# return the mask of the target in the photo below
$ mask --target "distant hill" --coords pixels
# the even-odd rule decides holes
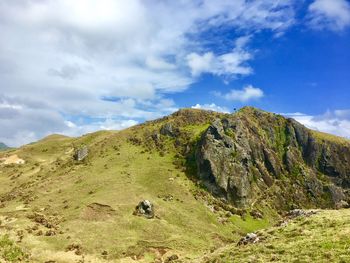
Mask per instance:
[[[275,256],[278,262],[289,262],[299,254],[303,256],[298,262],[309,262],[313,257],[319,262],[340,262],[339,254],[348,255],[350,224],[344,224],[350,213],[342,209],[332,212],[324,210],[319,214],[288,225],[283,232],[273,226],[285,219],[284,215],[293,209],[329,209],[348,207],[350,202],[350,144],[349,140],[310,130],[294,120],[247,106],[231,115],[195,109],[183,109],[163,118],[145,123],[120,131],[101,131],[74,138],[57,135],[52,135],[34,143],[16,149],[2,158],[7,158],[7,164],[0,163],[0,218],[4,218],[1,223],[0,240],[0,262],[53,262],[201,262],[271,262]],[[261,243],[236,247],[237,243],[244,234],[261,231]],[[83,160],[76,157],[80,152],[85,152]],[[244,250],[245,258],[235,256]],[[342,262],[350,262],[346,255]],[[290,244],[299,245],[291,249]],[[25,162],[14,162],[19,159]]]
[[[0,150],[4,150],[9,148],[7,145],[1,142],[0,143]]]

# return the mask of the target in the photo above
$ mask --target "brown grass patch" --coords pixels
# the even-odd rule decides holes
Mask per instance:
[[[85,209],[82,214],[82,218],[89,221],[102,221],[107,220],[113,216],[116,212],[111,206],[98,203],[91,203],[93,204],[89,204]]]

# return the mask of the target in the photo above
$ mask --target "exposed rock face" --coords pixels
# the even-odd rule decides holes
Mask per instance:
[[[163,125],[160,130],[160,134],[172,137],[176,137],[174,136],[178,133],[177,129],[175,129],[171,123],[167,123]]]
[[[87,146],[84,146],[80,148],[75,151],[74,155],[74,159],[77,161],[81,161],[85,159],[88,155],[88,150]]]
[[[153,218],[154,216],[154,207],[152,203],[148,200],[144,200],[138,203],[140,204],[137,205],[133,214],[136,215],[143,216],[149,219]]]
[[[349,202],[350,173],[350,143],[344,140],[340,142],[331,140],[337,137],[322,137],[323,135],[309,130],[294,120],[285,118],[279,115],[265,112],[252,108],[245,108],[239,112],[214,121],[202,136],[196,150],[196,159],[199,178],[207,188],[215,195],[224,198],[239,207],[246,207],[257,201],[267,197],[267,191],[279,208],[290,209],[294,206],[325,207],[336,207],[339,203],[345,204]]]

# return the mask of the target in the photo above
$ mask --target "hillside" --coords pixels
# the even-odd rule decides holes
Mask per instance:
[[[350,215],[350,210],[346,210],[328,210],[320,211],[315,215],[308,217],[300,217],[280,226],[276,226],[263,230],[257,232],[260,241],[254,244],[250,244],[239,246],[235,243],[220,249],[211,254],[210,253],[195,260],[197,262],[207,263],[212,262],[220,263],[227,262],[326,262],[350,262],[350,222],[348,219]]]
[[[337,208],[348,207],[350,179],[350,144],[347,140],[309,130],[293,120],[278,115],[247,107],[233,114],[222,114],[209,111],[183,109],[169,116],[120,131],[102,131],[75,138],[53,135],[35,143],[1,153],[0,187],[0,256],[9,261],[50,262],[154,262],[172,261],[201,262],[203,255],[215,252],[234,244],[246,233],[268,228],[276,224],[291,208]],[[135,207],[146,198],[154,207],[154,217],[150,219],[135,215]]]

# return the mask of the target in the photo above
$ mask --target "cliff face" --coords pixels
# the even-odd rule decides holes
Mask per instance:
[[[199,180],[216,196],[224,198],[238,207],[248,207],[258,202],[268,199],[279,209],[289,209],[295,207],[340,207],[347,206],[350,199],[350,143],[344,139],[311,131],[294,120],[285,118],[279,115],[265,112],[252,108],[245,108],[237,113],[215,120],[203,134],[196,148],[196,160]]]

